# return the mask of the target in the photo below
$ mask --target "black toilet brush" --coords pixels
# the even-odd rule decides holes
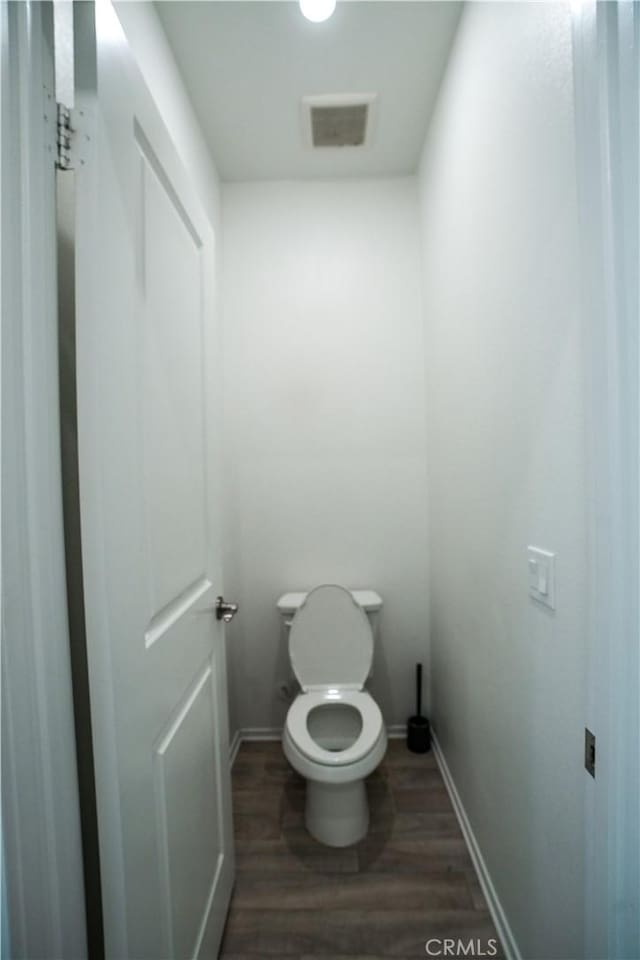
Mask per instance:
[[[416,715],[409,718],[407,725],[407,746],[410,751],[416,753],[426,753],[430,748],[430,725],[429,720],[421,715],[422,687],[422,663],[417,663],[416,668]]]

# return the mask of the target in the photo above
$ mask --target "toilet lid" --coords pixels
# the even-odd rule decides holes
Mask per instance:
[[[303,690],[321,689],[328,687],[362,689],[370,671],[373,653],[373,637],[367,616],[348,590],[336,585],[321,585],[310,592],[292,620],[289,636],[289,653],[294,672]]]

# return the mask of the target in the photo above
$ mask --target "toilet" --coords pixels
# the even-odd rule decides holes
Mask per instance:
[[[342,847],[357,843],[366,835],[370,821],[365,780],[379,765],[386,752],[387,736],[381,712],[375,700],[364,688],[372,667],[374,636],[370,619],[383,605],[375,591],[350,591],[338,585],[320,585],[307,594],[287,594],[277,603],[288,633],[289,659],[301,690],[288,711],[283,736],[283,750],[291,766],[306,779],[305,821],[309,833],[321,843],[334,847]]]

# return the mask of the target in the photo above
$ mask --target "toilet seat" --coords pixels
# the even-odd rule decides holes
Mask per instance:
[[[329,688],[301,693],[292,704],[287,714],[286,729],[297,749],[310,761],[328,767],[343,767],[357,762],[368,755],[377,744],[384,730],[381,711],[373,698],[366,692],[360,690]],[[312,737],[308,729],[307,719],[310,712],[317,707],[324,706],[328,708],[335,705],[347,705],[356,708],[361,715],[362,726],[359,736],[352,745],[341,751],[332,751],[324,749]]]

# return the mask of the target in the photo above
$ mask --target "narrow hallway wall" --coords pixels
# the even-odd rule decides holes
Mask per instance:
[[[414,663],[427,655],[424,396],[424,353],[420,282],[420,246],[416,179],[238,184],[223,185],[224,256],[225,422],[228,469],[225,511],[229,594],[240,602],[242,614],[231,627],[234,688],[241,728],[281,728],[288,705],[277,694],[279,682],[292,680],[275,604],[280,594],[328,582],[377,588],[385,601],[380,642],[376,655],[372,689],[389,724],[403,723],[412,707]]]
[[[438,738],[523,957],[541,960],[583,957],[583,824],[584,650],[586,599],[586,535],[583,352],[580,324],[570,5],[566,4],[473,3],[465,8],[424,152],[420,174],[427,354],[433,712]],[[528,597],[527,544],[556,552],[557,592],[555,612]]]

